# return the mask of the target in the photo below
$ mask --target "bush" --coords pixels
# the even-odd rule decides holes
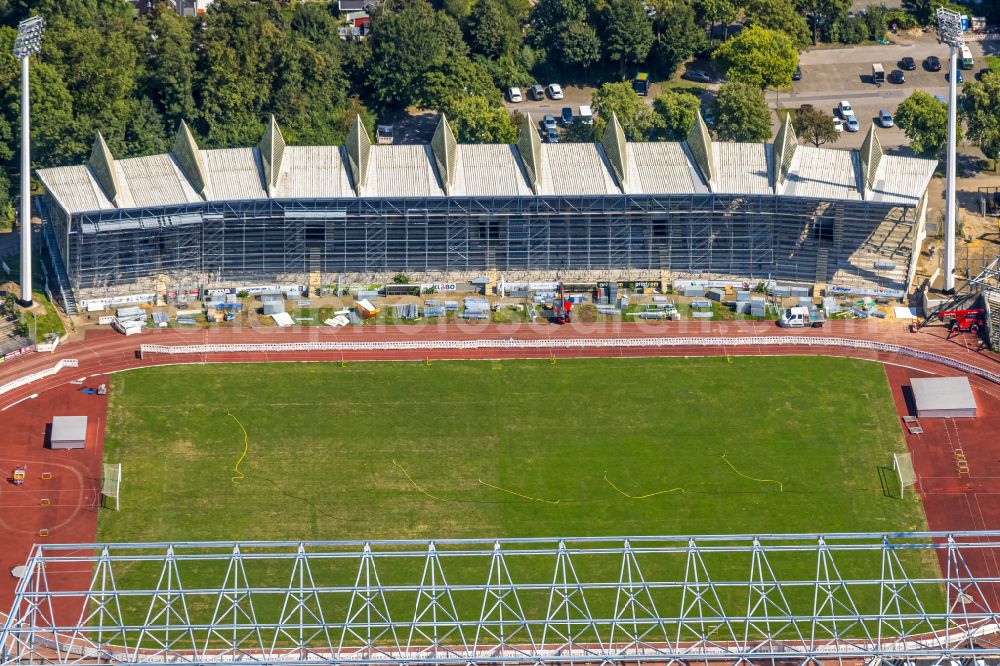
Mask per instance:
[[[402,285],[406,285],[410,283],[410,279],[406,274],[402,273],[396,273],[392,279],[394,284]]]
[[[244,299],[249,297],[250,295],[249,291],[244,289],[245,290],[239,290],[237,293],[237,297],[241,299]]]
[[[892,28],[894,25],[896,30],[908,30],[918,27],[918,23],[915,17],[910,13],[900,10],[888,10],[885,14],[885,20],[888,27]]]

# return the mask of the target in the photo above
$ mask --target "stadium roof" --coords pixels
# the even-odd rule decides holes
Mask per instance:
[[[459,144],[443,115],[430,145],[373,145],[359,119],[352,128],[344,146],[287,146],[272,116],[259,147],[200,150],[185,123],[181,123],[171,153],[116,160],[98,133],[90,160],[84,165],[39,169],[38,174],[51,195],[70,213],[180,205],[200,202],[275,199],[307,199],[579,195],[719,193],[741,195],[768,194],[828,200],[871,201],[902,205],[917,205],[936,167],[937,161],[884,154],[872,126],[860,151],[833,150],[800,145],[787,118],[772,144],[714,142],[699,113],[685,142],[627,142],[614,114],[600,143],[542,144],[528,115],[516,144]]]

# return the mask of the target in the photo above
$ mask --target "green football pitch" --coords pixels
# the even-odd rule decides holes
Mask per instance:
[[[842,358],[620,359],[401,363],[205,365],[145,369],[114,375],[105,447],[105,462],[122,463],[121,512],[101,511],[98,538],[109,541],[504,537],[914,530],[926,527],[915,492],[900,500],[891,455],[905,449],[884,370],[877,364]]]
[[[114,375],[105,448],[106,461],[123,464],[121,511],[100,511],[99,541],[297,540],[805,533],[924,530],[923,510],[914,492],[900,500],[891,466],[892,454],[905,448],[883,368],[877,364],[841,358],[772,358],[618,359],[401,363],[204,365],[143,369]],[[420,561],[387,560],[379,565],[383,580],[420,581]],[[458,559],[448,560],[449,583],[483,583],[482,564]],[[220,584],[222,565],[189,563],[181,575],[188,584]],[[288,566],[263,562],[249,574],[257,585],[287,586]],[[593,580],[617,579],[619,561],[592,557],[576,569]],[[815,575],[816,559],[781,560],[781,576],[806,581]],[[722,555],[711,564],[713,575],[737,580],[746,575],[747,562]],[[551,563],[530,561],[512,575],[521,582],[551,581]],[[880,561],[840,558],[842,575],[879,576]],[[933,556],[902,553],[911,575],[933,575],[937,566]],[[137,565],[124,572],[133,584],[156,584],[159,565]],[[683,568],[644,566],[648,580],[683,580]],[[877,613],[881,590],[875,585],[855,599],[859,606]],[[789,602],[807,614],[814,599],[807,587],[790,593]],[[594,612],[613,613],[614,596],[587,595]],[[325,584],[350,585],[357,570],[323,573]],[[277,614],[281,596],[257,607],[259,619]],[[527,612],[544,613],[546,598],[523,599]],[[208,621],[212,600],[191,612]],[[734,608],[747,602],[730,589]],[[481,599],[463,601],[475,612]],[[330,617],[342,616],[346,609],[330,609]]]

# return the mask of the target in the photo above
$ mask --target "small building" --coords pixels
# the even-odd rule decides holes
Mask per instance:
[[[84,449],[86,445],[88,416],[54,416],[52,422],[50,437],[50,449],[57,450]]]
[[[953,377],[918,378],[911,379],[911,387],[918,418],[976,418],[977,408],[974,395],[967,376]]]

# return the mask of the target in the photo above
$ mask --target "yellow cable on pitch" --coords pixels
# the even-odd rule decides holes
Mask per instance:
[[[747,479],[764,483],[773,483],[779,485],[779,492],[783,492],[783,486],[782,482],[776,480],[756,478],[747,475],[739,471],[728,459],[726,454],[722,454],[722,459],[739,475]]]
[[[241,455],[235,465],[234,470],[237,476],[231,477],[232,483],[236,484],[244,479],[245,475],[238,470],[248,451],[248,433],[239,419],[229,412],[226,413],[235,420],[243,432],[244,436],[244,449]]]
[[[611,487],[624,496],[631,499],[638,500],[644,499],[664,494],[668,494],[677,491],[684,493],[684,489],[680,487],[672,488],[638,496],[633,496],[623,491],[608,478],[606,472],[604,474],[604,479]]]
[[[555,505],[559,504],[560,500],[550,500],[528,496],[506,489],[493,485],[478,479],[478,482],[483,485],[505,493],[507,493],[528,500]]]
[[[392,464],[400,470],[417,490],[423,494],[435,500],[440,501],[447,502],[452,500],[450,500],[438,497],[431,494],[418,484],[415,481],[408,473],[405,468],[400,465],[393,459]]]

